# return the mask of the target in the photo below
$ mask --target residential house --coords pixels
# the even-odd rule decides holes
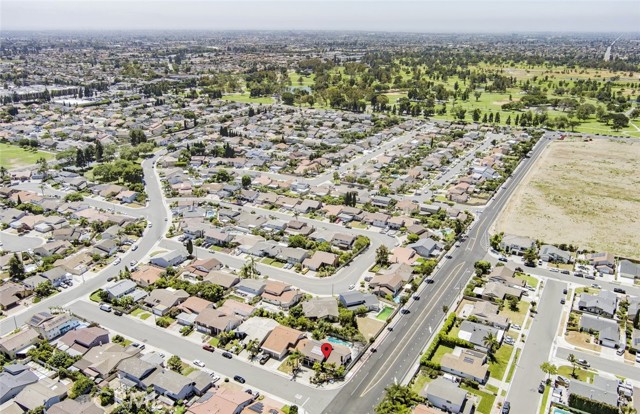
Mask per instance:
[[[58,341],[57,345],[58,349],[66,352],[72,356],[83,355],[90,349],[94,347],[109,343],[109,332],[102,328],[95,326],[94,327],[78,328],[70,331],[63,335]]]
[[[292,264],[301,263],[308,257],[308,253],[305,249],[299,248],[283,247],[279,252],[276,257],[279,260]]]
[[[59,402],[67,395],[67,386],[59,381],[47,378],[43,378],[36,382],[28,385],[16,396],[14,400],[20,407],[29,412],[35,412],[38,407],[42,406],[46,409]]]
[[[220,286],[227,290],[230,289],[238,283],[240,282],[240,278],[233,274],[221,271],[211,271],[203,280]]]
[[[408,245],[407,247],[412,249],[419,255],[424,258],[429,258],[438,256],[442,250],[442,246],[432,239],[430,238],[422,238],[416,242]]]
[[[204,234],[205,243],[212,244],[218,246],[227,246],[233,239],[233,235],[226,233],[214,228],[210,228],[205,231]]]
[[[619,402],[618,385],[618,380],[604,378],[596,374],[591,384],[578,380],[572,379],[569,385],[569,397],[574,394],[582,397],[591,400],[616,408]],[[594,414],[598,411],[593,411]]]
[[[123,346],[113,343],[109,343],[97,346],[92,348],[84,354],[80,360],[76,362],[71,366],[91,378],[99,378],[104,379],[115,373],[117,368],[121,362],[127,359],[135,357],[140,352],[139,348],[133,347],[124,348]]]
[[[391,217],[390,215],[378,212],[373,213],[365,212],[362,217],[362,221],[375,227],[383,228],[388,226],[388,222]]]
[[[586,257],[590,264],[596,268],[600,273],[609,274],[613,274],[615,267],[615,257],[613,254],[606,252],[597,253],[589,254]]]
[[[181,289],[177,290],[168,288],[166,289],[154,289],[144,300],[144,304],[151,310],[154,315],[163,316],[168,313],[170,309],[185,301],[190,295],[185,291]]]
[[[438,378],[433,381],[428,383],[422,391],[420,395],[429,401],[430,404],[448,413],[457,414],[462,413],[467,402],[467,392],[459,387],[456,383],[442,378]]]
[[[252,395],[242,391],[228,388],[219,388],[213,393],[209,392],[189,407],[187,413],[192,414],[238,414],[245,413],[247,409],[254,400]],[[251,409],[250,413],[261,414]]]
[[[251,297],[258,296],[262,295],[265,290],[266,284],[265,280],[253,279],[242,279],[235,287],[236,292]]]
[[[145,386],[151,386],[156,393],[167,397],[175,401],[184,400],[188,399],[194,392],[195,385],[195,381],[174,371],[166,369],[156,369],[152,374],[148,376],[144,382]]]
[[[175,250],[157,255],[151,258],[149,262],[154,265],[164,268],[177,266],[186,260],[186,257],[182,254]]]
[[[496,282],[501,283],[507,286],[514,287],[522,287],[526,286],[526,281],[515,277],[515,271],[506,266],[496,266],[487,277],[490,282]]]
[[[493,303],[485,301],[478,301],[469,306],[473,307],[468,316],[472,316],[481,322],[500,329],[507,329],[510,324],[509,318],[499,315],[499,306]]]
[[[458,337],[471,343],[477,349],[486,352],[487,349],[484,343],[486,337],[491,335],[496,339],[499,344],[501,344],[505,332],[501,329],[466,320],[461,323]]]
[[[535,241],[527,237],[505,234],[501,240],[500,247],[509,253],[517,255],[523,255],[525,251],[535,246]]]
[[[164,269],[155,266],[143,265],[131,273],[130,279],[137,285],[144,288],[150,286],[154,284],[161,278],[165,271]]]
[[[507,297],[514,297],[518,299],[522,297],[524,290],[512,287],[511,287],[499,282],[489,282],[485,284],[484,288],[478,288],[474,289],[474,293],[479,293],[483,299],[490,300],[503,300]]]
[[[53,286],[56,287],[60,286],[60,284],[67,280],[70,276],[65,268],[61,266],[57,266],[50,269],[42,273],[41,272],[41,276],[50,281]]]
[[[137,286],[135,282],[127,279],[124,279],[117,282],[113,285],[105,289],[108,295],[108,298],[112,300],[115,299],[119,299],[126,295],[130,294],[134,292]]]
[[[611,348],[617,348],[621,345],[620,337],[621,339],[620,328],[615,320],[587,314],[582,314],[580,320],[579,326],[581,331],[585,331],[594,333],[598,333],[598,344]]]
[[[146,389],[145,380],[159,367],[156,365],[145,361],[136,357],[128,358],[119,363],[117,369],[117,374],[123,383],[131,383],[140,388],[141,389]]]
[[[640,265],[632,262],[628,260],[620,260],[618,268],[618,275],[621,277],[631,279],[636,279],[640,278]]]
[[[0,286],[0,310],[5,310],[10,309],[17,305],[20,300],[30,295],[33,292],[24,286],[11,282],[7,282]]]
[[[296,348],[303,357],[302,364],[308,367],[313,367],[315,363],[333,363],[337,366],[341,365],[346,366],[352,359],[351,350],[346,346],[339,344],[332,344],[332,351],[328,358],[325,357],[321,350],[323,342],[307,338],[303,338],[297,344]]]
[[[397,246],[391,252],[389,260],[392,263],[405,264],[410,266],[417,265],[419,256],[415,250],[407,247]]]
[[[570,252],[565,251],[560,249],[555,246],[551,245],[541,245],[539,255],[541,260],[545,262],[558,263],[571,263],[573,259]]]
[[[270,318],[256,317],[246,319],[236,330],[237,334],[242,337],[244,342],[252,341],[256,341],[260,347],[266,338],[275,327],[279,326],[278,322]]]
[[[222,332],[228,332],[236,328],[242,323],[243,319],[230,311],[221,309],[206,308],[200,313],[199,313],[194,322],[197,331],[200,332],[211,335],[216,335]]]
[[[58,337],[75,328],[79,325],[79,321],[74,317],[67,313],[62,313],[55,315],[53,315],[47,312],[40,312],[33,315],[27,322],[28,325],[39,333],[42,338],[49,341]]]
[[[364,306],[368,311],[375,310],[379,310],[379,299],[373,294],[365,293],[355,290],[338,294],[340,303],[349,310],[354,310],[360,307],[360,306]]]
[[[0,352],[7,358],[12,360],[18,358],[24,358],[29,349],[40,340],[39,333],[35,330],[31,328],[27,328],[16,332],[13,332],[6,336],[0,339]]]
[[[338,319],[339,314],[338,307],[338,303],[334,297],[315,297],[302,303],[303,313],[308,319],[315,320],[323,319],[324,320],[334,321]]]
[[[455,347],[454,352],[443,355],[441,359],[440,364],[442,371],[462,378],[474,381],[480,384],[485,384],[489,377],[489,371],[487,361],[487,356],[485,353],[460,347]]]
[[[303,265],[307,267],[313,271],[317,271],[326,266],[333,266],[335,267],[338,263],[338,256],[332,253],[321,251],[316,251],[312,257],[308,258],[303,261]]]
[[[213,257],[206,259],[199,259],[195,260],[190,264],[186,267],[186,271],[191,273],[195,275],[200,279],[204,278],[207,275],[214,270],[218,270],[222,268],[222,262]]]
[[[331,241],[332,245],[339,248],[343,250],[348,250],[352,248],[356,240],[356,236],[352,234],[340,233],[335,233]]]
[[[618,298],[616,294],[612,292],[604,290],[602,290],[595,295],[583,293],[580,296],[578,304],[578,309],[582,311],[611,318],[614,316],[617,308]]]
[[[261,296],[264,301],[280,307],[284,309],[288,309],[298,303],[303,298],[303,293],[298,289],[293,289],[290,285],[274,280],[267,280],[265,286],[264,291]]]
[[[66,399],[58,403],[54,404],[49,408],[47,409],[46,414],[103,414],[103,409],[97,406],[91,401],[83,401],[68,399]]]
[[[299,341],[307,335],[305,333],[295,329],[279,325],[272,330],[267,337],[262,345],[263,352],[268,354],[275,359],[281,360],[288,354],[290,350],[295,348]]]
[[[30,370],[27,366],[15,363],[17,364],[5,365],[0,375],[0,404],[3,404],[13,398],[29,385],[38,382],[38,376]]]

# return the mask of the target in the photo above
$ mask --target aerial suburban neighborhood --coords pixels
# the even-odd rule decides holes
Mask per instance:
[[[291,30],[222,31],[227,23],[204,32],[175,30],[140,32],[96,29],[63,32],[32,4],[10,1],[1,7],[9,28],[0,34],[0,410],[14,414],[116,413],[259,414],[333,413],[630,414],[640,410],[640,228],[637,223],[640,146],[640,42],[631,29],[613,34],[616,10],[598,33],[546,33],[526,25],[510,34],[433,33],[429,28],[397,31]],[[197,22],[213,6],[236,12],[229,2],[184,2],[146,2],[162,18],[191,9]],[[104,10],[106,23],[120,12],[111,2],[94,2],[73,11]],[[70,2],[51,0],[51,10],[68,11]],[[266,0],[274,8],[265,14],[274,19],[282,4]],[[424,13],[426,5],[415,2],[416,13]],[[347,11],[365,2],[345,2]]]

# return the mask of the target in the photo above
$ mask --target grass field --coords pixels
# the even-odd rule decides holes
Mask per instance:
[[[245,93],[246,94],[234,94],[224,95],[221,99],[225,100],[243,103],[253,103],[270,104],[274,103],[273,98],[267,97],[251,98],[249,94]]]
[[[478,395],[481,399],[477,407],[476,413],[477,412],[484,414],[490,414],[496,397],[495,395],[488,392],[477,390],[473,388],[469,387],[465,385],[462,385],[459,387],[465,390],[472,394]]]
[[[490,376],[501,381],[504,376],[505,372],[514,347],[510,345],[503,344],[497,351],[495,354],[495,361],[490,361],[489,366],[490,372]]]
[[[595,374],[594,372],[585,370],[580,368],[576,368],[575,372],[578,380],[585,382],[592,383],[594,378]],[[564,377],[569,379],[574,378],[571,376],[572,372],[572,366],[559,366],[558,369],[558,374]]]
[[[411,387],[414,392],[419,393],[422,391],[426,384],[432,381],[432,379],[427,375],[422,372],[424,371],[420,371],[414,379]]]
[[[640,196],[637,190],[640,185],[640,142],[598,139],[588,142],[574,140],[553,142],[536,161],[536,165],[523,180],[512,196],[496,222],[495,231],[524,236],[550,243],[564,243],[598,251],[608,251],[617,255],[630,258],[640,258],[640,240],[637,236],[640,224],[637,218],[637,212],[640,208]]]
[[[521,349],[517,347],[515,356],[512,364],[510,367],[506,380],[507,383],[510,383],[515,372],[515,370],[520,354]]]
[[[29,151],[14,145],[0,143],[0,165],[8,169],[11,169],[35,164],[40,157],[50,160],[54,158],[53,154],[40,151]]]

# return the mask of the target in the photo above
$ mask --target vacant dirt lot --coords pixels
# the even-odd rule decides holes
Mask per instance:
[[[581,248],[609,251],[621,256],[640,259],[640,219],[638,215],[640,208],[640,142],[618,141],[597,139],[590,142],[574,141],[557,141],[550,144],[516,191],[494,225],[494,231],[531,237],[550,243],[564,243],[577,245]]]

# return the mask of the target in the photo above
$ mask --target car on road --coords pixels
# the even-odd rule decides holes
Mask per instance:
[[[498,260],[503,262],[507,262],[509,260],[504,256],[500,256],[499,255]]]
[[[402,308],[400,312],[401,312],[401,314],[405,315],[410,313],[410,310],[405,308]]]
[[[580,272],[574,272],[574,276],[577,277],[582,277],[580,278],[584,277],[584,274]]]
[[[202,346],[203,349],[210,352],[214,352],[215,348],[212,346],[208,344],[206,344]]]
[[[510,403],[509,401],[505,401],[502,407],[502,414],[509,414],[510,412]]]
[[[153,227],[152,223],[149,223],[148,226],[148,228],[152,228]]]
[[[568,291],[565,287],[563,290],[563,294],[567,294],[568,292]]]
[[[243,384],[247,381],[244,378],[238,375],[236,375],[232,378],[236,381],[242,384]]]
[[[138,249],[138,245],[136,244],[134,244],[131,249],[133,251],[134,251]]]
[[[617,355],[620,356],[624,355],[625,351],[625,348],[619,348],[616,352]]]
[[[166,223],[168,220],[168,218],[165,217],[164,220]]]
[[[515,339],[513,337],[507,336],[504,339],[504,343],[508,345],[514,345],[515,343]]]
[[[564,305],[566,302],[566,301],[563,297],[560,302],[560,303]]]
[[[349,290],[351,290],[355,289],[355,284],[351,284],[349,287]]]
[[[621,288],[620,288],[617,287],[612,290],[616,293],[626,294],[626,290]]]
[[[113,263],[115,265],[119,264],[121,262],[121,258],[119,257],[115,259]]]
[[[590,367],[590,365],[588,361],[584,359],[578,359],[575,363],[581,366],[586,368]]]
[[[538,392],[540,393],[544,393],[546,386],[546,385],[543,380],[542,383],[541,381],[538,387]]]
[[[224,352],[223,351],[222,356],[228,359],[232,359],[233,357],[233,355],[229,352]]]
[[[426,283],[429,284],[433,284],[435,282],[432,278],[428,278],[427,280],[426,278]]]
[[[266,364],[271,357],[269,354],[264,354],[260,357],[259,361],[260,365],[262,365]]]
[[[416,300],[420,300],[420,296],[418,295],[413,295],[413,299]]]
[[[101,303],[99,307],[101,311],[110,312],[112,311],[112,309],[111,305],[105,303]]]
[[[120,310],[115,309],[117,310],[114,311],[114,315],[118,316],[122,316],[123,314],[124,313]]]
[[[563,270],[560,272],[561,274],[570,275],[570,271],[568,270]]]
[[[107,282],[111,282],[116,280],[118,278],[115,276],[109,276],[111,277],[107,278]]]
[[[205,367],[205,364],[201,361],[196,359],[196,360],[193,361],[193,364],[199,367]]]
[[[130,266],[133,267],[135,267],[137,263],[137,261],[135,260],[131,260],[130,262]]]
[[[452,259],[453,258],[452,255],[448,254],[444,256],[446,257],[444,258],[448,259]]]
[[[598,284],[594,283],[590,286],[595,289],[601,289],[602,287]]]
[[[521,326],[516,324],[512,324],[511,327],[511,329],[517,330],[521,330]]]
[[[559,269],[557,268],[550,268],[549,271],[554,273],[558,273],[559,271]]]

